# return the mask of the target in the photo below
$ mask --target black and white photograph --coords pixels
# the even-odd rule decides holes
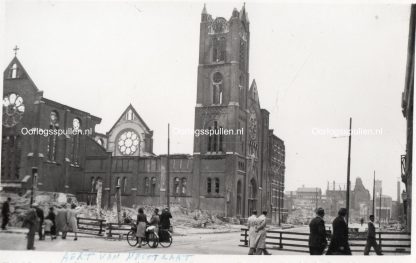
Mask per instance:
[[[328,262],[349,256],[361,261],[367,260],[356,256],[389,257],[391,262],[411,261],[413,119],[416,5],[411,2],[343,1],[136,1],[2,0],[0,4],[1,57],[3,74],[0,198],[1,216],[0,253],[5,263],[59,262],[63,263],[98,262],[200,262],[197,256],[210,255],[209,262],[225,260],[227,255],[239,256],[240,262],[274,262],[288,257],[292,262],[322,259]]]

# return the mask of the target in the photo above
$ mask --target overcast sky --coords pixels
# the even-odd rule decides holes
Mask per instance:
[[[250,77],[256,79],[261,107],[270,111],[270,126],[286,144],[286,190],[295,190],[302,185],[326,189],[327,181],[346,182],[348,138],[344,137],[334,139],[331,135],[315,135],[316,129],[347,129],[350,115],[355,129],[382,129],[382,134],[375,136],[352,136],[351,182],[361,176],[366,187],[371,189],[374,169],[377,178],[383,180],[383,192],[392,196],[396,201],[396,183],[400,175],[400,155],[405,153],[405,120],[401,113],[401,93],[404,89],[408,28],[410,10],[409,5],[379,4],[276,4],[247,2],[246,8],[249,15],[251,35],[250,52]],[[46,98],[84,110],[103,119],[97,129],[100,133],[108,131],[124,110],[131,103],[154,132],[154,150],[156,154],[166,153],[167,123],[171,123],[172,128],[193,128],[197,78],[199,25],[203,2],[99,2],[9,1],[5,3],[3,69],[13,57],[12,48],[17,44],[20,48],[18,57],[38,87],[43,91]],[[207,2],[207,10],[213,17],[222,16],[229,19],[234,7],[241,8],[243,2]],[[193,137],[172,134],[171,152],[192,154]]]

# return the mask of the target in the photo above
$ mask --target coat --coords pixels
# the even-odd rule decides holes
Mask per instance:
[[[311,221],[309,225],[310,230],[309,241],[309,245],[310,247],[321,248],[325,248],[327,245],[326,233],[324,220],[320,217],[318,216],[311,220]]]
[[[3,203],[2,210],[2,216],[4,217],[8,217],[10,213],[10,206],[9,201],[7,201]]]
[[[160,217],[160,224],[162,229],[169,229],[171,225],[170,222],[170,220],[172,217],[171,213],[168,211],[163,211]]]
[[[257,220],[258,220],[258,223],[256,227],[255,228],[256,233],[257,231],[256,244],[256,248],[263,249],[267,248],[266,247],[266,233],[267,235],[266,226],[266,218],[264,215],[260,215]]]
[[[64,208],[60,209],[57,209],[56,211],[57,213],[55,218],[56,230],[58,232],[67,232],[68,230],[68,225],[67,218],[68,210]]]
[[[255,229],[257,225],[258,221],[256,216],[255,215],[251,215],[247,220],[247,224],[249,229],[248,231],[249,237],[249,244],[250,248],[255,248],[256,246],[257,233],[256,233]]]
[[[159,215],[153,214],[149,223],[151,226],[155,226],[155,233],[157,234],[159,230],[159,228],[160,220]]]
[[[367,237],[369,239],[376,239],[376,233],[374,223],[370,221],[368,224],[368,228]]]
[[[147,218],[145,214],[138,214],[137,218],[137,222],[136,237],[141,238],[145,238],[145,234],[147,222]]]
[[[67,216],[67,221],[69,226],[69,230],[73,232],[78,232],[77,217],[77,213],[79,212],[75,209],[72,209],[68,211]]]
[[[339,216],[334,219],[334,220],[332,224],[333,226],[333,233],[331,239],[331,240],[327,253],[329,255],[334,254],[351,255],[350,246],[349,248],[348,239],[348,227],[343,217]]]
[[[38,229],[39,225],[39,220],[36,211],[36,209],[32,208],[30,209],[29,209],[25,216],[23,223],[23,227],[27,227],[29,230],[29,235],[34,235],[35,233]]]

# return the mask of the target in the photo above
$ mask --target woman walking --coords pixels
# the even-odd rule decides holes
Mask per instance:
[[[71,210],[68,211],[68,220],[67,220],[69,224],[69,228],[71,229],[75,236],[74,241],[78,240],[77,239],[77,234],[78,230],[77,223],[77,213],[78,211],[76,209],[77,206],[73,203],[72,205],[71,203]]]
[[[137,225],[136,236],[138,240],[138,245],[139,249],[141,247],[142,239],[145,238],[146,226],[148,222],[147,223],[147,218],[145,214],[144,213],[143,208],[139,208],[138,211],[137,221]]]

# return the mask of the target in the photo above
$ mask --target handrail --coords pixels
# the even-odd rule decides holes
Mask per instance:
[[[279,250],[300,252],[305,253],[309,253],[308,246],[309,239],[303,238],[297,238],[293,236],[309,236],[309,233],[274,230],[269,230],[266,234],[266,245],[270,245],[269,249],[275,249]],[[410,254],[411,242],[411,238],[410,240],[411,233],[407,232],[376,232],[376,237],[380,247],[382,248],[383,253],[387,253]],[[358,237],[350,237],[349,239],[352,252],[363,252],[366,243],[362,242],[367,240],[366,236],[360,236]],[[248,246],[248,228],[241,228],[242,232],[240,236],[245,238],[239,241],[243,243],[239,246]],[[398,235],[403,236],[397,238],[391,237],[393,235]],[[400,244],[392,243],[393,242],[400,242]],[[403,237],[405,236],[409,236],[409,238]],[[300,249],[292,249],[296,247]],[[395,248],[394,251],[390,248]],[[383,249],[385,248],[389,248],[391,249]],[[363,249],[358,249],[360,247]]]

